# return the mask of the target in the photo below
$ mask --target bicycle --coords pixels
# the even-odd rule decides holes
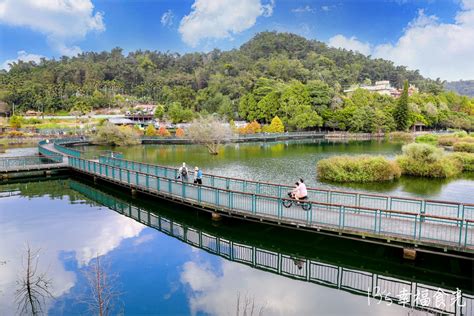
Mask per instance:
[[[286,208],[290,208],[292,205],[301,206],[303,210],[308,211],[312,209],[312,204],[309,202],[303,202],[308,200],[308,197],[302,198],[304,199],[297,200],[292,196],[291,192],[288,192],[288,197],[289,195],[290,199],[286,199],[282,200],[282,205]]]

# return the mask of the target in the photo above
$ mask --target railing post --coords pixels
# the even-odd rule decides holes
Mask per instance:
[[[340,205],[339,208],[339,227],[342,228],[343,228],[343,222],[344,210],[344,206]]]
[[[182,181],[182,197],[185,198],[186,196],[186,188],[185,183],[186,182]]]
[[[201,203],[202,201],[202,187],[200,186],[198,186],[198,202]]]
[[[256,214],[256,195],[254,194],[252,194],[252,214]]]
[[[149,175],[147,172],[146,177],[146,188],[149,189]]]
[[[130,184],[131,184],[130,174],[130,170],[128,168],[127,171],[127,183]]]
[[[139,183],[139,172],[137,171],[135,171],[135,179],[136,177],[135,181],[136,181],[135,183],[138,187]]]

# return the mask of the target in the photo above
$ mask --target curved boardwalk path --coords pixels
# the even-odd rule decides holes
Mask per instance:
[[[61,144],[68,140],[51,144],[40,144],[40,151],[66,154],[68,166],[79,172],[141,192],[173,200],[177,202],[209,211],[250,220],[254,220],[306,230],[324,231],[352,237],[359,237],[380,242],[398,243],[414,247],[418,247],[474,253],[474,205],[449,202],[411,199],[356,193],[310,189],[311,210],[306,211],[297,205],[286,209],[282,204],[288,186],[206,175],[204,184],[199,186],[175,179],[177,170],[156,165],[144,164],[108,157],[99,157],[99,161],[81,158],[80,153]]]

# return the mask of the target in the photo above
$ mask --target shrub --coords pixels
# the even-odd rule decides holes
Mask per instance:
[[[400,169],[397,164],[381,156],[360,156],[356,157],[342,156],[336,156],[329,158],[320,160],[317,165],[318,176],[320,179],[338,182],[363,182],[386,181],[392,180],[400,177],[401,174]]]
[[[397,157],[396,161],[401,169],[402,174],[416,176],[439,178],[446,178],[455,176],[462,172],[462,163],[458,160],[445,155],[443,149],[434,147],[433,145],[412,143],[402,147],[403,155]]]
[[[457,152],[463,152],[474,153],[474,143],[462,142],[458,142],[453,145],[453,150]]]
[[[389,140],[393,141],[404,142],[411,142],[415,139],[414,138],[413,134],[405,132],[391,132],[389,135]]]
[[[152,125],[154,124],[149,124],[146,129],[145,131],[145,135],[148,136],[154,136],[158,133],[157,132],[154,126]]]
[[[252,122],[247,124],[245,127],[239,128],[239,134],[252,134],[259,133],[262,131],[261,126],[257,121],[252,121]]]
[[[442,136],[438,137],[438,144],[442,146],[453,146],[454,143],[458,141],[458,139],[452,136],[448,135],[444,136]]]
[[[415,142],[420,143],[425,143],[433,145],[437,145],[438,143],[438,136],[433,134],[424,134],[426,135],[421,135],[416,137]]]
[[[7,135],[7,137],[12,138],[23,137],[27,135],[23,132],[19,131],[10,131],[6,133]]]
[[[459,153],[454,153],[449,156],[453,159],[459,160],[458,161],[462,164],[463,170],[464,171],[474,171],[474,154],[470,153],[458,152]]]
[[[12,116],[9,121],[10,126],[13,128],[21,128],[22,124],[23,124],[24,120],[22,116]]]
[[[184,137],[185,133],[183,129],[182,128],[178,128],[177,130],[176,128],[175,136],[179,138]]]
[[[139,134],[131,127],[125,126],[118,127],[112,124],[104,124],[106,125],[97,128],[96,134],[92,136],[93,143],[100,144],[107,144],[121,146],[139,144],[140,142]]]
[[[468,133],[465,131],[457,131],[459,132],[455,132],[454,135],[453,133],[454,137],[463,138],[468,136]]]
[[[165,137],[169,137],[171,134],[166,128],[165,126],[160,126],[160,127],[157,134],[159,135],[157,136]]]

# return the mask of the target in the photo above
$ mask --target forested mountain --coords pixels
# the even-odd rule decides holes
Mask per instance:
[[[470,97],[474,97],[474,80],[462,80],[458,81],[446,82],[444,85],[445,88],[450,91],[453,91],[461,95],[469,96]]]
[[[344,96],[341,90],[352,85],[379,80],[389,80],[395,87],[402,87],[405,80],[427,93],[418,95],[412,101],[411,121],[422,121],[431,126],[472,127],[473,101],[443,92],[442,82],[423,78],[418,71],[411,71],[402,66],[396,66],[390,61],[370,58],[355,52],[332,48],[321,42],[286,33],[264,32],[258,34],[238,49],[227,51],[214,50],[208,53],[191,53],[182,55],[174,53],[150,51],[134,51],[125,56],[119,47],[109,52],[87,52],[71,58],[63,57],[58,60],[42,60],[39,64],[20,62],[13,65],[9,72],[0,73],[0,99],[15,105],[18,110],[37,109],[52,112],[86,106],[97,108],[117,105],[124,106],[134,102],[151,102],[160,104],[157,115],[161,117],[165,116],[176,122],[190,120],[197,112],[218,113],[230,119],[241,118],[265,123],[278,114],[289,128],[325,127],[358,131],[389,130],[394,129],[392,113],[396,102],[393,98],[381,96],[358,90],[350,97]]]

